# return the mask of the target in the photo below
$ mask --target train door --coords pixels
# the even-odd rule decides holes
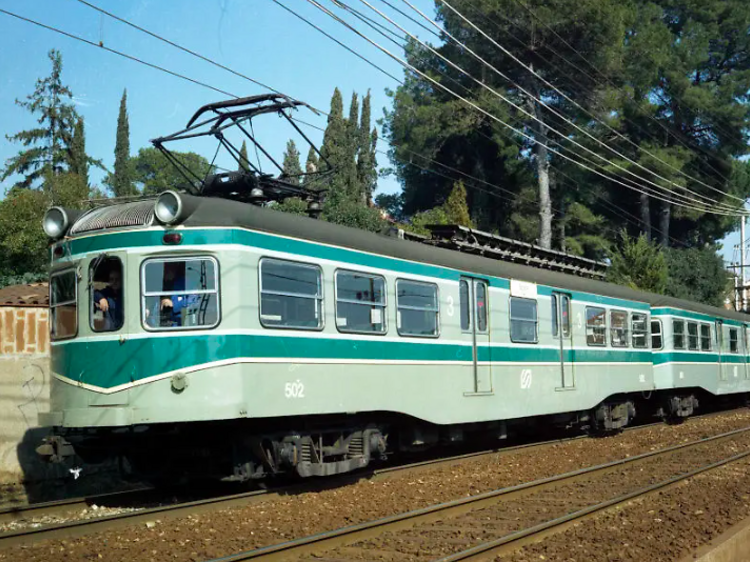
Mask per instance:
[[[728,378],[723,365],[722,357],[724,350],[724,340],[723,323],[720,319],[715,322],[716,342],[717,356],[719,376],[720,380],[724,382]]]
[[[492,375],[489,321],[488,298],[488,285],[484,280],[462,277],[460,281],[460,298],[461,328],[463,333],[471,333],[473,353],[474,393],[492,393]]]
[[[748,364],[750,359],[750,326],[744,325],[742,330],[743,336],[743,351],[744,375],[745,379],[750,379],[750,365]]]
[[[570,312],[571,310],[571,299],[570,295],[563,293],[553,292],[551,297],[552,309],[551,313],[552,319],[552,333],[559,348],[560,375],[561,377],[561,388],[575,388],[575,363],[571,360],[566,361],[567,357],[572,357],[572,336]]]

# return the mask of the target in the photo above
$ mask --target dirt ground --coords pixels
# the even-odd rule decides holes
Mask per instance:
[[[73,539],[41,542],[25,548],[17,547],[0,551],[0,562],[79,561],[101,560],[105,561],[160,562],[167,560],[205,560],[296,538],[499,488],[526,482],[716,434],[750,425],[750,411],[718,417],[692,420],[679,426],[659,425],[606,438],[593,438],[474,459],[455,466],[432,467],[379,480],[362,480],[355,484],[322,491],[290,495],[245,507],[226,509],[153,524],[107,531]],[[709,493],[704,500],[712,500]]]

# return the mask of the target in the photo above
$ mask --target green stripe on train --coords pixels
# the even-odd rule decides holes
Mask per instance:
[[[434,362],[472,361],[472,349],[470,345],[385,341],[248,335],[174,336],[137,339],[70,342],[52,347],[52,368],[53,372],[78,382],[104,388],[110,388],[142,380],[167,372],[213,362],[244,358],[286,358],[373,361],[392,360]],[[484,347],[478,348],[478,361],[521,363],[555,362],[560,360],[559,350],[529,346],[505,347]],[[650,362],[650,351],[627,351],[593,350],[565,350],[565,362]]]

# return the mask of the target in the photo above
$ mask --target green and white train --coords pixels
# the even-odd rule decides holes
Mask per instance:
[[[378,235],[224,199],[169,193],[153,198],[102,206],[83,213],[54,208],[45,216],[45,230],[53,240],[51,277],[52,409],[40,422],[55,429],[38,452],[56,461],[75,454],[90,462],[118,456],[136,473],[156,478],[175,474],[245,479],[290,472],[304,476],[333,474],[360,468],[390,451],[417,449],[481,434],[499,439],[532,425],[578,425],[593,431],[613,431],[630,423],[636,414],[678,418],[692,415],[699,398],[750,393],[749,317],[736,312],[637,291],[611,284]]]

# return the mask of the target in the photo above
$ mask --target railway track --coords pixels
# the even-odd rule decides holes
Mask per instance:
[[[534,449],[587,438],[585,435],[472,452],[449,457],[437,458],[346,475],[335,479],[300,483],[268,489],[245,491],[239,493],[216,495],[216,491],[212,494],[189,501],[179,501],[180,492],[178,488],[171,493],[149,488],[34,504],[0,510],[0,526],[15,522],[21,523],[16,528],[0,534],[0,549],[47,540],[73,537],[120,527],[166,520],[213,510],[245,505],[283,495],[313,491],[354,482],[363,478],[375,480],[384,479],[393,475],[414,472],[437,466],[450,466],[492,455],[513,453],[525,449]],[[695,416],[692,420],[731,414],[732,410]],[[637,431],[663,424],[659,422],[630,427],[626,431]],[[28,523],[47,519],[60,519],[61,523]],[[115,508],[116,513],[108,514],[108,508]]]
[[[452,501],[397,515],[216,559],[208,562],[227,562],[295,560],[314,558],[318,562],[340,562],[344,560],[439,560],[443,562],[472,561],[490,559],[517,549],[602,511],[676,484],[689,478],[750,456],[750,427],[552,477]]]

